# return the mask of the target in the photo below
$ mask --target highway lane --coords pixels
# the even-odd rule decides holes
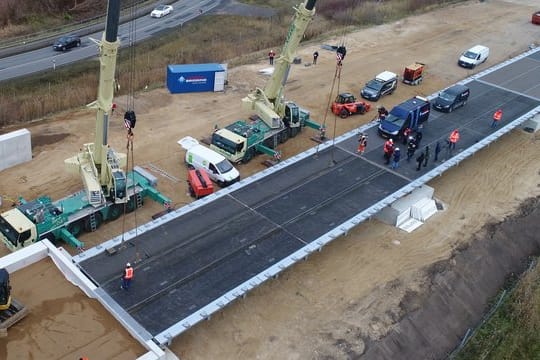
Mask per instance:
[[[71,49],[65,52],[57,52],[52,49],[52,45],[47,47],[0,59],[0,82],[28,75],[46,71],[53,71],[57,68],[82,60],[97,57],[98,53],[97,44],[91,39],[101,39],[103,31],[81,37],[81,47]],[[219,6],[223,0],[181,0],[172,4],[174,8],[173,12],[169,15],[160,19],[151,18],[148,13],[143,13],[132,23],[128,22],[120,25],[118,33],[121,43],[121,47],[127,46],[131,43],[146,40],[159,33],[179,26]],[[135,29],[134,35],[130,38],[130,27]]]

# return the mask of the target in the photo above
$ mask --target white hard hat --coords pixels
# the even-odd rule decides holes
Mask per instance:
[[[128,262],[126,265],[126,267],[131,267],[131,264]]]
[[[390,138],[389,141],[391,143],[393,143],[393,139]]]

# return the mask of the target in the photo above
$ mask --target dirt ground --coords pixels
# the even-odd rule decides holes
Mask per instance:
[[[500,220],[509,215],[526,199],[540,194],[538,155],[540,148],[540,136],[517,130],[429,184],[436,189],[435,196],[448,206],[411,235],[376,221],[364,222],[348,235],[333,242],[321,253],[287,271],[278,278],[253,291],[246,297],[173,341],[171,349],[183,359],[344,359],[363,352],[367,342],[381,338],[395,327],[400,302],[407,292],[418,291],[426,280],[425,268],[450,256],[453,250],[474,239],[486,223]],[[395,93],[379,102],[389,107],[416,94],[427,95],[526,50],[529,44],[539,43],[538,28],[529,23],[535,0],[473,2],[457,5],[349,34],[344,38],[348,51],[338,89],[357,94],[361,85],[376,73],[385,70],[401,73],[405,65],[417,60],[427,64],[427,74],[422,85],[415,87],[399,85]],[[13,274],[14,296],[30,307],[31,315],[11,330],[7,339],[0,339],[0,359],[72,359],[84,354],[92,359],[130,359],[145,352],[97,302],[90,300],[60,276],[52,263],[45,261]],[[170,95],[165,88],[139,94],[134,101],[138,119],[135,131],[135,163],[148,167],[151,163],[179,181],[155,173],[159,180],[158,188],[172,198],[177,207],[189,202],[181,150],[176,141],[187,134],[197,138],[208,135],[215,124],[222,126],[250,114],[241,111],[241,99],[255,86],[263,86],[267,78],[256,73],[267,65],[265,58],[258,63],[229,70],[229,85],[224,93]],[[21,195],[28,199],[45,194],[57,199],[82,188],[79,178],[63,171],[63,160],[73,155],[83,143],[92,142],[95,124],[93,111],[83,108],[56,115],[26,127],[32,132],[33,158],[32,162],[0,172],[0,194],[12,198]],[[308,44],[298,51],[305,64],[317,48],[320,54],[317,66],[293,65],[285,95],[313,112],[313,118],[326,122],[329,135],[343,133],[373,119],[374,113],[337,120],[326,109],[330,93],[335,66],[335,53],[319,49],[322,42]],[[144,208],[81,238],[88,248],[150,220],[152,214],[162,210],[159,205],[147,202]],[[463,70],[455,65],[459,52],[475,44],[483,44],[491,48],[490,59],[476,70]],[[284,159],[315,145],[308,138],[314,134],[309,129],[281,146]],[[118,150],[125,149],[125,131],[120,115],[115,115],[109,134],[110,145]],[[238,167],[244,177],[263,169],[261,158]],[[127,99],[118,98],[119,114]],[[340,39],[327,38],[323,43],[336,44]],[[3,211],[10,205],[4,197]],[[346,338],[348,347],[341,345]]]

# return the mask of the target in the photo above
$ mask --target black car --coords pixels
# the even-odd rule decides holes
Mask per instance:
[[[76,47],[80,47],[81,45],[81,40],[79,36],[73,35],[67,35],[69,36],[64,36],[55,41],[54,46],[53,44],[53,49],[57,51],[65,51],[71,48]]]
[[[470,91],[468,87],[463,85],[455,85],[440,92],[438,96],[433,102],[432,107],[438,111],[447,112],[452,112],[453,110],[466,104],[470,94]]]

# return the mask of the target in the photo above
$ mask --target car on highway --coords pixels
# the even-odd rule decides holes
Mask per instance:
[[[66,35],[68,36],[63,36],[56,40],[54,44],[53,45],[53,49],[56,51],[65,51],[71,48],[76,47],[80,47],[81,45],[81,40],[79,36],[75,35]]]
[[[160,18],[169,14],[173,11],[173,6],[169,5],[159,5],[151,12],[150,16],[154,18]]]

